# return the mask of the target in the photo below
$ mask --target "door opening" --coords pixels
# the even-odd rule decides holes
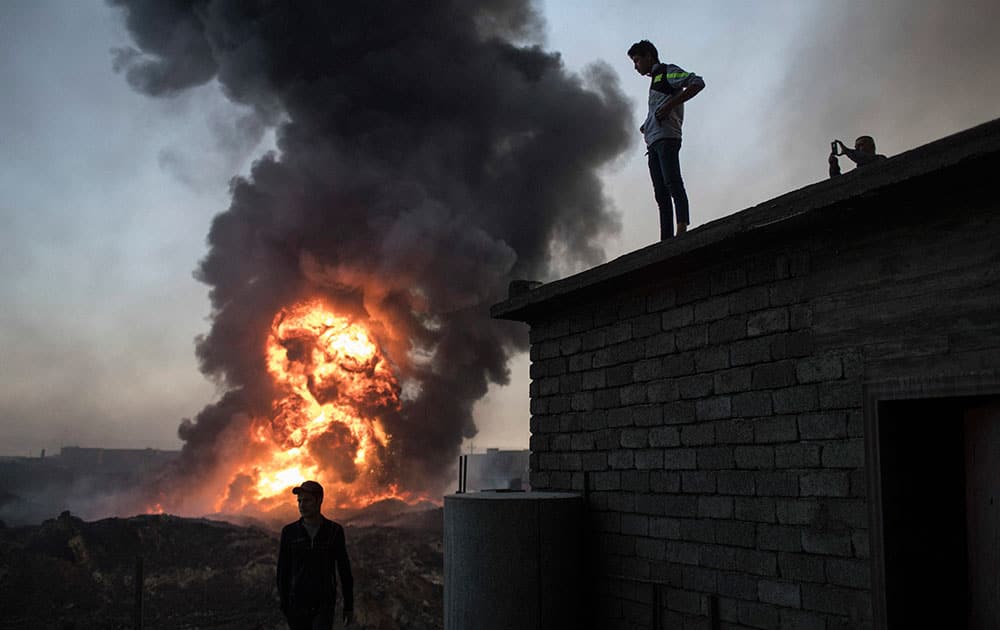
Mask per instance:
[[[955,397],[945,398],[881,401],[878,406],[879,462],[881,494],[882,543],[886,617],[889,628],[932,627],[968,628],[972,630],[1000,627],[1000,441],[1000,398]]]

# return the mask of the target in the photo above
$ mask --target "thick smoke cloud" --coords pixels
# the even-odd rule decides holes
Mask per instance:
[[[270,383],[262,362],[265,334],[276,310],[297,300],[318,295],[373,326],[404,382],[404,404],[387,423],[398,468],[391,473],[411,490],[438,490],[464,439],[476,433],[471,410],[490,384],[506,382],[508,357],[526,344],[523,329],[488,319],[488,305],[502,298],[511,278],[549,279],[555,251],[561,268],[602,261],[601,239],[618,230],[618,218],[603,193],[597,170],[628,148],[634,127],[629,105],[609,67],[594,66],[582,77],[566,72],[558,55],[534,45],[543,25],[528,0],[501,0],[379,3],[111,0],[123,13],[137,48],[117,51],[114,62],[133,88],[152,96],[168,95],[216,80],[231,100],[251,107],[262,122],[278,122],[278,153],[259,159],[248,178],[233,180],[231,207],[216,217],[208,236],[209,252],[195,274],[211,288],[212,328],[196,345],[203,372],[220,382],[226,395],[181,426],[187,472],[200,475],[211,469],[234,430],[250,416],[270,412]]]

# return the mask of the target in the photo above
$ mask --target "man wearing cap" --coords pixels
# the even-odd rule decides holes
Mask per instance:
[[[353,579],[346,549],[344,530],[340,525],[324,517],[321,512],[323,489],[317,481],[306,481],[291,491],[297,496],[300,519],[282,528],[277,566],[277,582],[281,609],[289,624],[290,630],[329,630],[333,627],[336,598],[337,575],[339,575],[344,599],[344,625],[350,625],[353,620]]]

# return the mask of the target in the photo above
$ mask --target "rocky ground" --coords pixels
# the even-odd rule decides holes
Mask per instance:
[[[142,555],[144,576],[143,629],[212,629],[267,630],[287,627],[277,609],[274,575],[277,550],[277,532],[260,527],[244,527],[222,521],[150,515],[86,522],[67,513],[36,526],[0,529],[0,630],[51,628],[61,630],[134,628],[136,558]],[[355,578],[357,628],[366,630],[399,629],[419,630],[443,628],[442,510],[401,511],[391,504],[379,506],[344,522]]]

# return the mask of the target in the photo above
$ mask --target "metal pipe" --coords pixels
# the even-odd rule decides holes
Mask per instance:
[[[469,464],[469,456],[465,454],[465,462],[463,480],[463,492],[468,492],[467,483]]]

